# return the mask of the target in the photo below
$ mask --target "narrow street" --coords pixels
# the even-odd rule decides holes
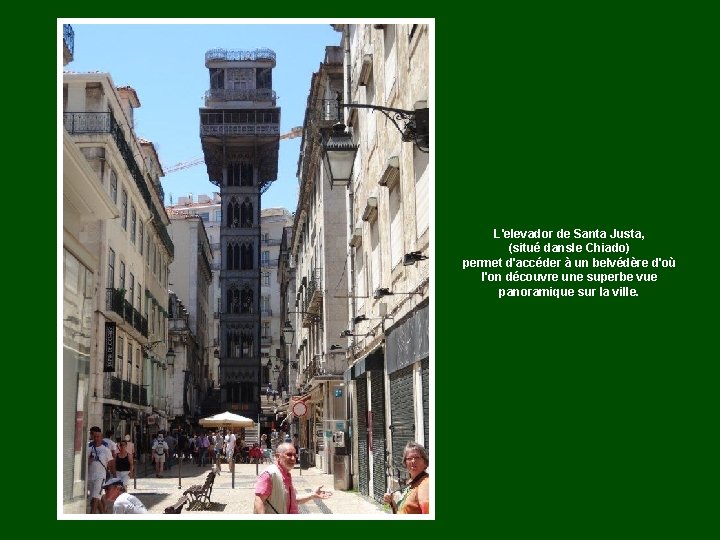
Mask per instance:
[[[294,485],[299,495],[307,494],[318,486],[323,485],[325,489],[333,492],[333,496],[324,500],[315,500],[299,506],[300,514],[372,515],[380,518],[391,515],[383,506],[353,491],[342,491],[333,489],[333,476],[322,472],[314,467],[304,470],[296,467],[292,473]],[[166,507],[174,504],[188,487],[195,484],[202,484],[211,470],[210,466],[201,467],[188,463],[182,463],[181,487],[179,488],[177,464],[161,478],[156,478],[149,463],[145,477],[145,465],[141,463],[138,467],[137,488],[134,488],[132,479],[128,492],[139,498],[145,504],[150,514],[163,514]],[[234,488],[227,464],[223,464],[221,473],[215,480],[211,496],[211,507],[206,510],[187,510],[187,504],[183,508],[182,515],[188,516],[192,515],[202,519],[210,515],[253,514],[254,485],[257,477],[255,464],[237,464],[235,468]],[[262,472],[269,464],[259,464],[257,470]],[[173,519],[174,515],[166,515],[167,519]]]

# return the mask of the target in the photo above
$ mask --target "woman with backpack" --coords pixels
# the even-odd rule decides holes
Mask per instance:
[[[152,448],[152,452],[155,463],[156,471],[156,477],[160,478],[162,475],[163,467],[169,448],[167,444],[164,440],[164,436],[161,432],[157,437],[157,439]]]

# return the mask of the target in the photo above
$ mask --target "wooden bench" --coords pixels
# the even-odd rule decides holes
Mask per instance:
[[[189,499],[187,496],[183,496],[178,499],[178,501],[174,504],[165,508],[164,514],[180,514],[185,503],[189,503]]]
[[[211,503],[210,499],[216,474],[215,471],[211,471],[208,475],[203,485],[192,485],[182,494],[189,498],[188,510],[195,509],[206,509]]]

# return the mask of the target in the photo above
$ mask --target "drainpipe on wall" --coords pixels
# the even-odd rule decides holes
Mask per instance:
[[[343,102],[350,103],[351,83],[351,69],[349,25],[345,25],[343,32],[345,80],[345,94]],[[350,261],[349,268],[349,294],[351,306],[351,317],[354,317],[356,312],[355,283],[355,268],[354,264],[355,256],[355,248],[349,247],[349,257]],[[354,230],[354,188],[352,180],[348,185],[348,229],[349,233],[348,237],[351,237]],[[345,391],[346,405],[346,413],[348,424],[352,423],[354,412],[352,400],[352,393]],[[349,451],[349,469],[351,478],[355,477],[355,468],[354,451]],[[357,434],[353,432],[352,450],[356,449]],[[355,351],[354,347],[351,351],[350,363],[353,364],[355,360]],[[345,120],[344,109],[342,119]],[[351,485],[355,484],[351,479]]]

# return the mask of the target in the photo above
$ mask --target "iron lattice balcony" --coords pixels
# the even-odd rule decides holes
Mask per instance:
[[[103,396],[106,398],[146,406],[147,404],[147,389],[141,386],[122,379],[114,375],[106,374],[103,386]]]
[[[228,50],[220,48],[216,48],[206,52],[205,57],[206,66],[209,61],[271,61],[274,67],[276,60],[276,53],[270,49],[266,48],[259,48],[251,51],[239,50]]]
[[[119,289],[111,288],[106,288],[105,310],[115,312],[121,317],[131,326],[147,338],[148,334],[148,326],[147,319],[141,315],[139,311],[132,306],[129,301],[125,300]]]
[[[271,101],[274,103],[276,100],[276,92],[271,89],[241,89],[243,90],[218,88],[206,91],[205,96],[205,105],[207,106],[210,101]]]

